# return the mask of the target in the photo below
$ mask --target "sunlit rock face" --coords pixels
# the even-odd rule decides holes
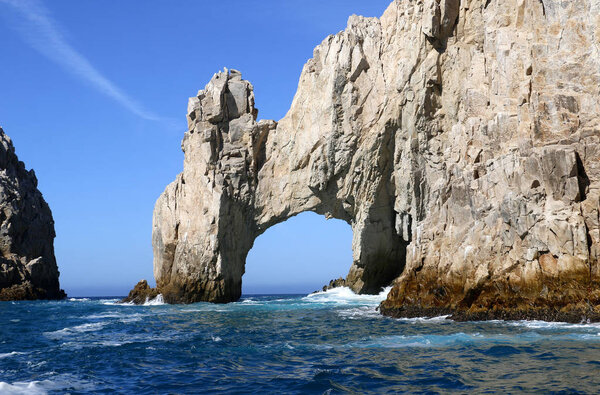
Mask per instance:
[[[241,293],[241,282],[246,257],[256,238],[269,227],[307,210],[344,220],[352,225],[354,233],[354,261],[347,281],[355,291],[376,293],[400,274],[403,267],[406,242],[395,231],[393,186],[389,182],[392,175],[392,153],[389,149],[392,128],[384,123],[378,125],[377,116],[369,109],[346,118],[356,104],[348,87],[338,86],[342,78],[348,79],[342,84],[355,86],[367,96],[358,100],[369,100],[367,90],[370,80],[360,75],[368,69],[360,37],[352,33],[337,41],[342,51],[344,41],[353,42],[357,53],[346,69],[315,74],[314,67],[337,67],[340,55],[308,64],[302,77],[301,88],[288,115],[277,124],[272,121],[257,121],[252,85],[234,70],[217,73],[197,97],[190,99],[188,111],[189,130],[181,143],[185,154],[184,170],[159,199],[155,208],[153,238],[157,286],[169,302],[192,302],[202,300],[225,302],[237,300]],[[356,19],[365,34],[369,34],[370,20]],[[323,100],[319,97],[328,86],[331,94]]]
[[[66,296],[59,286],[59,273],[54,254],[53,241],[55,236],[54,223],[50,209],[37,188],[37,179],[33,170],[27,171],[23,162],[18,160],[11,140],[0,127],[0,301],[14,300],[59,299]]]
[[[598,284],[599,198],[600,1],[452,0],[394,1],[380,19],[351,16],[346,30],[325,39],[304,67],[292,106],[283,120],[257,122],[251,85],[233,71],[216,74],[204,90],[189,101],[188,130],[182,143],[185,154],[184,170],[157,201],[154,217],[155,278],[167,301],[178,302],[208,301],[225,302],[239,299],[245,258],[255,238],[270,226],[306,210],[347,221],[353,228],[353,262],[345,283],[357,292],[374,293],[397,278],[382,311],[393,316],[435,313],[477,314],[486,319],[501,311],[524,315],[543,309],[547,316],[562,310],[593,312],[600,299]]]

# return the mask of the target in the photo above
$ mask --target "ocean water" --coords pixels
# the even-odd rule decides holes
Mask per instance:
[[[247,296],[237,303],[222,305],[202,303],[190,305],[165,305],[159,299],[142,306],[116,304],[116,299],[79,298],[56,302],[0,302],[0,393],[183,393],[221,392],[234,393],[293,393],[324,394],[345,393],[454,392],[466,393],[483,391],[591,393],[600,392],[600,325],[529,322],[475,322],[457,323],[443,318],[397,320],[380,316],[375,309],[384,296],[358,296],[343,288],[310,296],[292,295]]]

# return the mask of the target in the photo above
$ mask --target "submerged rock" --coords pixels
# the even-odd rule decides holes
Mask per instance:
[[[10,139],[0,127],[0,301],[46,299],[60,299],[66,296],[59,286],[59,273],[54,254],[53,242],[55,237],[54,223],[50,209],[37,188],[37,179],[33,170],[27,171],[24,164],[18,159]]]
[[[557,320],[564,316],[554,312],[585,311],[593,320],[600,301],[599,245],[600,241],[600,59],[599,0],[562,1],[423,1],[395,0],[380,19],[351,16],[346,30],[326,38],[305,66],[291,108],[281,122],[257,121],[252,86],[236,71],[217,73],[203,91],[189,100],[188,127],[182,145],[185,155],[184,170],[157,200],[153,221],[154,275],[167,302],[227,302],[239,299],[246,256],[256,237],[270,227],[306,210],[347,221],[353,228],[353,262],[345,283],[357,293],[376,293],[395,279],[393,288],[380,311],[395,316],[444,313],[464,317],[545,317]]]

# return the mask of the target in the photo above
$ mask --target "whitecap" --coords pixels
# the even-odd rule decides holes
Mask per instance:
[[[376,318],[385,318],[377,311],[375,307],[371,306],[366,306],[364,307],[360,307],[348,309],[340,310],[337,313],[337,315],[345,319],[353,319]]]
[[[125,318],[120,319],[119,321],[122,323],[129,323],[138,322],[142,320],[141,316],[133,315],[133,316]]]
[[[288,343],[286,342],[284,345],[284,347],[291,350],[296,349]]]
[[[12,394],[43,395],[47,394],[50,392],[62,392],[70,390],[74,390],[82,392],[87,392],[92,391],[96,388],[93,384],[79,379],[71,375],[59,375],[48,379],[25,382],[17,382],[9,383],[0,381],[0,394]]]
[[[119,306],[125,306],[129,305],[130,306],[135,304],[131,302],[126,303],[122,303],[118,302],[121,300],[117,299],[102,299],[98,301],[98,302],[104,305]]]
[[[550,322],[535,320],[524,320],[520,321],[512,321],[502,322],[506,325],[513,326],[524,327],[532,329],[546,329],[550,330],[561,329],[589,329],[596,330],[600,329],[600,323],[585,323],[575,324],[563,322]]]
[[[37,368],[43,366],[47,364],[47,361],[43,361],[37,362],[27,361],[27,365],[31,368]]]
[[[442,316],[430,317],[426,317],[404,318],[399,318],[396,320],[401,321],[402,321],[414,323],[431,323],[448,322],[448,319],[449,315],[440,315]]]
[[[73,334],[78,333],[90,332],[99,330],[108,324],[105,322],[99,322],[97,323],[88,323],[66,328],[51,332],[44,332],[45,335],[51,338],[59,338],[64,336]]]
[[[222,338],[218,336],[211,336],[212,341],[217,342],[221,342],[222,340]]]
[[[533,332],[516,335],[499,334],[485,335],[478,333],[460,333],[444,335],[396,335],[376,337],[370,337],[348,343],[338,344],[314,344],[305,346],[321,350],[338,349],[349,349],[356,348],[363,349],[380,348],[384,349],[405,348],[444,348],[469,345],[475,343],[504,344],[515,344],[528,343],[540,341],[549,338]]]
[[[492,334],[484,335],[480,333],[464,333],[463,332],[446,335],[397,335],[377,337],[371,337],[354,342],[337,346],[342,348],[439,348],[473,344],[474,343],[505,344],[524,344],[552,339],[575,340],[581,340],[584,335],[552,336],[542,335],[536,332],[528,332],[517,334]]]
[[[260,305],[261,303],[252,299],[245,299],[240,302],[240,303],[248,305]]]
[[[123,345],[123,343],[114,341],[103,341],[96,343],[98,344],[107,347],[119,347]]]
[[[377,305],[381,302],[386,299],[391,287],[384,288],[378,295],[361,295],[354,293],[349,287],[339,287],[314,293],[302,298],[303,301],[318,303],[349,304],[370,304]]]
[[[510,337],[503,335],[488,337],[484,336],[479,333],[474,333],[468,334],[460,332],[448,335],[401,335],[385,336],[365,339],[347,344],[341,346],[344,348],[436,348],[447,347],[460,344],[468,344],[480,341],[510,341]]]
[[[48,393],[48,391],[45,387],[52,383],[46,380],[44,381],[20,382],[16,382],[11,384],[4,382],[0,382],[0,393],[5,394],[11,394],[44,395]]]
[[[5,353],[0,353],[0,359],[7,358],[12,356],[28,354],[24,352],[20,352],[14,351],[13,352]]]
[[[88,298],[72,298],[74,297],[70,298],[69,297],[68,301],[75,302],[86,302],[91,300]]]
[[[99,314],[94,314],[87,316],[81,318],[90,319],[97,319],[116,318],[122,318],[126,316],[126,315],[114,312],[109,312],[105,313]]]
[[[156,298],[150,299],[147,297],[144,303],[140,305],[136,304],[133,302],[122,302],[118,299],[106,300],[101,300],[100,302],[105,305],[124,307],[139,306],[153,306],[164,305],[166,304],[161,293]]]

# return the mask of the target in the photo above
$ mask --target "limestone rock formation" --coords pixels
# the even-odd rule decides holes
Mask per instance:
[[[393,187],[388,182],[392,172],[392,152],[388,151],[390,134],[387,125],[373,126],[371,133],[362,133],[365,123],[377,122],[372,111],[354,115],[354,120],[344,119],[345,105],[357,106],[336,96],[338,75],[323,73],[323,80],[312,80],[316,76],[310,73],[300,82],[312,88],[297,95],[289,115],[278,124],[272,121],[257,122],[252,86],[235,70],[217,73],[203,91],[189,101],[188,130],[182,144],[185,155],[184,170],[159,199],[155,207],[153,237],[155,260],[154,270],[158,287],[167,302],[187,302],[202,301],[227,302],[239,299],[246,256],[256,238],[269,227],[304,211],[312,211],[347,221],[354,229],[354,262],[346,283],[358,292],[377,292],[401,273],[406,244],[394,231]],[[359,84],[371,85],[358,69],[366,70],[366,58],[361,58],[343,75]],[[321,99],[321,89],[328,86],[333,90],[332,96]]]
[[[184,170],[155,204],[153,237],[155,278],[168,302],[233,301],[239,297],[245,258],[255,238],[271,226],[301,212],[310,211],[347,221],[353,228],[353,262],[345,283],[357,292],[375,293],[395,279],[393,289],[381,308],[384,314],[399,316],[444,313],[489,318],[513,312],[515,317],[540,316],[559,318],[559,312],[574,311],[593,317],[600,303],[599,270],[600,130],[600,1],[596,0],[395,0],[380,19],[351,16],[346,30],[325,39],[305,66],[291,108],[281,122],[257,121],[252,86],[235,71],[218,73],[188,106],[188,130],[182,144],[185,155]]]
[[[0,127],[0,297],[0,301],[12,300],[59,299],[66,296],[59,286],[59,273],[54,254],[53,240],[55,236],[54,223],[50,209],[37,188],[37,179],[33,170],[27,171],[23,163],[18,159],[10,139]]]

